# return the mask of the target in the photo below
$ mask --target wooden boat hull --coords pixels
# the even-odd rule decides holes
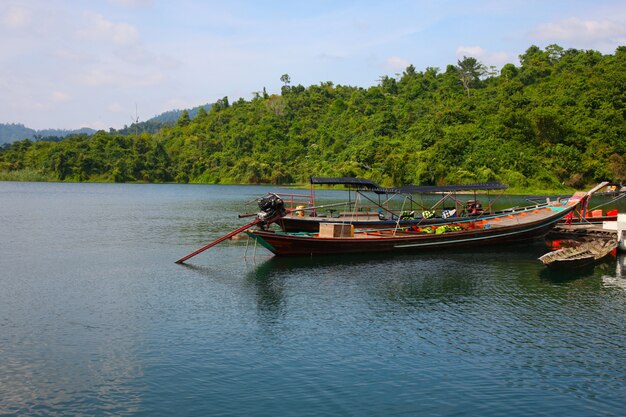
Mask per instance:
[[[581,243],[577,246],[563,248],[546,254],[539,258],[545,265],[552,269],[576,269],[592,265],[601,261],[608,257],[617,247],[617,241],[613,239],[601,239]]]
[[[439,234],[431,234],[411,232],[400,232],[389,236],[360,233],[354,237],[332,238],[322,238],[303,233],[293,234],[281,232],[265,231],[247,231],[246,233],[273,253],[280,256],[310,256],[381,252],[402,252],[428,250],[437,250],[445,248],[463,248],[525,241],[545,235],[559,220],[573,210],[575,206],[568,206],[552,212],[550,208],[544,208],[542,213],[529,216],[524,220],[522,211],[510,216],[509,225],[500,226],[495,219],[489,227],[474,225],[479,222],[469,222],[469,226],[462,231]],[[536,209],[533,213],[541,211]]]

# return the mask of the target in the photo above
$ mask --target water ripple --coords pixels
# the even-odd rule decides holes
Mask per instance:
[[[172,261],[242,223],[236,216],[243,204],[268,188],[204,186],[130,186],[107,184],[0,184],[4,204],[0,213],[3,235],[0,250],[0,415],[66,415],[359,416],[468,415],[501,416],[554,415],[621,415],[626,391],[626,294],[620,263],[582,275],[558,277],[545,273],[536,259],[545,249],[542,245],[407,255],[282,259],[261,254],[243,259],[245,242],[224,242],[183,267]]]

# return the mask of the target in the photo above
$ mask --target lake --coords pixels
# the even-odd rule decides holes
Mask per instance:
[[[477,250],[434,252],[395,256],[356,256],[313,258],[275,258],[263,248],[246,247],[246,240],[227,241],[178,266],[173,261],[247,222],[236,215],[254,208],[253,199],[275,188],[253,186],[24,183],[0,182],[0,415],[57,416],[75,415],[206,416],[555,416],[623,416],[626,393],[626,270],[624,257],[586,272],[555,276],[548,273],[536,258],[547,251],[542,242]],[[340,192],[325,191],[323,198],[342,200]]]

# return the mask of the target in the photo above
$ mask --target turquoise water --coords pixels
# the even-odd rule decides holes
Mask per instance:
[[[626,386],[626,270],[621,271],[624,259],[565,276],[548,274],[536,259],[546,251],[542,244],[415,255],[286,259],[274,258],[262,248],[246,247],[246,241],[227,241],[179,266],[173,261],[246,222],[236,216],[255,207],[248,202],[272,188],[229,186],[0,183],[0,415],[291,416],[394,416],[441,415],[520,416],[539,415],[598,416],[623,415]],[[342,199],[341,194],[325,192],[325,199]]]

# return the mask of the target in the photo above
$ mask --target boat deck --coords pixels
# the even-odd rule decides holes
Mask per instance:
[[[542,209],[531,210],[505,216],[498,217],[491,219],[485,220],[485,223],[490,225],[490,227],[504,227],[516,225],[523,221],[524,222],[531,222],[536,220],[540,220],[544,218],[552,212],[552,208],[540,208]]]
[[[504,228],[530,222],[540,221],[550,215],[554,211],[550,208],[543,208],[539,209],[531,210],[494,218],[476,219],[474,228]],[[356,233],[349,238],[364,239],[371,239],[372,237],[415,236],[417,232],[400,227],[396,229],[392,228],[379,230],[375,229],[368,230],[366,229],[356,229]],[[311,233],[310,236],[317,236]],[[437,227],[437,225],[432,225],[432,227]],[[467,222],[459,222],[462,224]]]

